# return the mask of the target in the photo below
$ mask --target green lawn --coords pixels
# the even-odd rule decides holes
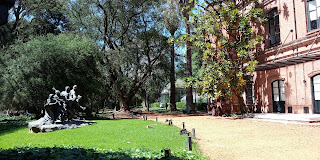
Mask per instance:
[[[130,120],[99,120],[96,124],[80,128],[69,130],[63,130],[45,133],[29,133],[27,127],[24,127],[12,130],[0,132],[0,148],[6,149],[18,146],[50,147],[64,145],[68,145],[81,146],[87,148],[112,149],[127,148],[146,148],[158,151],[166,147],[170,148],[173,151],[182,151],[185,149],[186,137],[185,135],[179,135],[179,129],[175,127],[151,121],[146,121],[134,119]],[[147,129],[146,125],[150,125],[154,127],[153,129]]]

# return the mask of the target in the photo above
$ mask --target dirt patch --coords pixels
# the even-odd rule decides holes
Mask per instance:
[[[177,117],[174,115],[163,115],[150,116],[147,118],[155,121],[155,117],[157,116],[159,122],[163,122],[167,119],[173,119],[173,124],[181,128],[184,121],[186,127],[190,132],[194,127],[196,131],[196,140],[200,147],[204,155],[208,155],[210,159],[229,159],[227,160],[236,159],[292,159],[290,160],[299,159],[306,159],[311,160],[320,158],[320,127],[309,126],[290,124],[284,124],[272,122],[256,121],[248,119],[239,119],[204,116],[183,116]]]

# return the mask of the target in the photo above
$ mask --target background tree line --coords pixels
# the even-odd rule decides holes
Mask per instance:
[[[137,100],[147,102],[154,101],[158,98],[162,88],[168,81],[168,75],[170,67],[169,60],[170,46],[167,42],[168,38],[164,32],[162,11],[167,2],[160,0],[76,0],[71,1],[65,0],[17,0],[15,5],[10,11],[9,23],[0,27],[0,38],[1,50],[0,66],[1,80],[0,87],[1,109],[24,109],[39,114],[52,87],[63,90],[64,86],[78,84],[78,93],[83,96],[82,104],[93,110],[105,107],[117,107],[126,112]]]
[[[237,96],[243,111],[245,106],[241,95],[244,90],[246,77],[253,72],[256,64],[254,48],[262,40],[252,29],[251,24],[260,23],[262,12],[257,1],[245,1],[239,2],[226,0],[214,1],[205,1],[201,4],[193,0],[74,0],[17,0],[15,5],[10,11],[10,20],[8,24],[0,27],[0,51],[1,55],[0,62],[0,88],[1,108],[29,109],[38,113],[53,86],[61,90],[67,85],[79,84],[78,93],[84,96],[84,105],[96,111],[106,106],[113,107],[126,111],[135,103],[142,102],[146,106],[158,98],[162,88],[170,81],[172,86],[171,95],[174,95],[174,85],[176,70],[176,63],[175,42],[180,42],[186,49],[186,61],[181,70],[189,83],[187,87],[187,107],[193,112],[195,111],[192,94],[192,84],[198,89],[203,96],[216,98]],[[252,3],[253,8],[244,12],[244,6]],[[171,97],[171,111],[175,110],[175,100]],[[184,24],[184,35],[179,35],[181,28],[180,24]]]

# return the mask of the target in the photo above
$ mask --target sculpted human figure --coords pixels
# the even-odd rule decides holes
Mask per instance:
[[[63,106],[63,110],[65,114],[62,115],[62,120],[66,119],[67,117],[67,113],[68,115],[70,111],[69,109],[70,107],[68,106],[69,102],[70,87],[68,86],[66,86],[64,91],[61,92],[61,95],[64,101],[62,108]]]
[[[81,96],[76,94],[76,90],[77,86],[75,84],[70,91],[70,87],[66,86],[64,91],[60,93],[61,92],[53,87],[54,94],[49,94],[49,95],[45,104],[44,105],[45,115],[41,118],[36,121],[31,122],[30,121],[28,125],[30,132],[42,132],[51,131],[59,129],[72,128],[75,126],[73,125],[69,125],[70,123],[73,124],[74,118],[77,118],[76,113],[76,111],[81,109],[85,110],[85,107],[80,106],[78,102],[81,98]],[[78,118],[77,123],[80,121],[85,121],[83,120],[79,120]],[[67,121],[67,120],[72,122],[64,122]]]
[[[77,104],[77,109],[78,109],[82,108],[80,109],[85,110],[87,108],[82,106],[78,103],[82,96],[80,95],[78,95],[76,100]]]
[[[57,100],[60,106],[64,101],[63,98],[59,90],[55,90],[55,95],[53,96],[55,100]]]
[[[48,118],[52,121],[54,121],[54,116],[53,109],[58,102],[53,98],[55,96],[52,94],[50,94],[47,100],[47,103],[44,105],[45,109],[45,115],[49,117]]]
[[[46,104],[45,103],[45,108],[47,116],[54,122],[58,123],[59,122],[67,120],[65,119],[71,120],[77,117],[76,115],[76,111],[81,109],[84,110],[87,108],[80,106],[78,102],[81,98],[81,96],[76,94],[76,91],[77,85],[74,85],[71,91],[69,86],[66,86],[64,91],[61,92],[53,87],[52,89],[54,90],[55,94],[50,94]]]
[[[68,114],[68,119],[70,120],[74,118],[75,118],[75,114],[76,112],[75,107],[77,103],[77,98],[76,91],[75,91],[77,87],[77,85],[74,85],[72,88],[72,89],[69,94],[68,103],[67,108],[69,109]]]
[[[69,97],[70,91],[70,87],[68,86],[66,86],[64,91],[61,92],[61,95],[66,102],[67,102],[67,101]]]
[[[71,101],[75,101],[77,97],[76,94],[75,89],[77,88],[77,84],[76,86],[75,84],[70,92],[69,98]]]

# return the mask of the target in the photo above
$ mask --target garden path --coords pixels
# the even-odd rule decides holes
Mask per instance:
[[[311,160],[320,158],[320,144],[319,146],[320,138],[320,126],[310,126],[294,124],[277,123],[271,122],[248,119],[240,119],[205,116],[194,116],[180,117],[167,115],[163,116],[157,115],[159,122],[163,122],[167,119],[173,119],[173,124],[181,128],[182,128],[182,122],[185,122],[186,129],[190,131],[195,127],[196,135],[196,140],[200,147],[204,155],[208,156],[212,160],[217,159],[221,160],[226,159],[230,160],[235,159],[245,160],[250,159],[292,159],[290,160],[299,159],[306,159]],[[150,119],[155,120],[155,117],[150,117]]]

